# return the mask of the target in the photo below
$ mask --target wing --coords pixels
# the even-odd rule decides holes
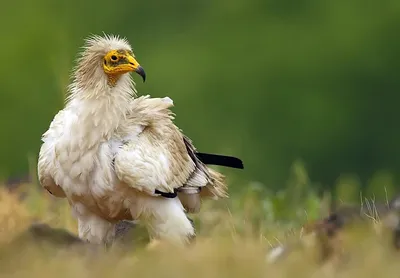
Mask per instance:
[[[61,126],[64,114],[63,110],[56,115],[50,125],[49,129],[44,133],[42,137],[43,143],[40,149],[39,153],[37,169],[39,182],[43,188],[53,195],[61,198],[66,197],[65,193],[62,188],[57,185],[54,180],[51,174],[53,169],[55,169],[54,163],[55,159],[55,151],[54,144],[56,139],[62,132]]]
[[[129,134],[135,134],[138,125],[141,125],[143,130],[138,136],[131,136],[117,151],[114,162],[115,171],[119,179],[127,184],[131,187],[149,194],[154,195],[157,191],[161,192],[172,193],[176,189],[185,185],[190,186],[203,187],[210,183],[210,181],[207,169],[195,155],[194,148],[190,142],[173,123],[173,114],[168,108],[172,106],[172,101],[168,98],[161,99],[155,98],[142,97],[135,100],[128,118],[128,123],[123,129],[122,133],[125,138],[129,138]]]

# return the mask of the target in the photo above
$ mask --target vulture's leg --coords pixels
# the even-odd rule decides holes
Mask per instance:
[[[94,244],[104,244],[107,248],[111,245],[115,237],[115,224],[109,222],[109,221],[105,220],[81,207],[80,208],[77,214],[78,222],[78,233],[80,238]],[[76,208],[74,212],[77,212]]]
[[[171,243],[181,245],[187,245],[195,236],[195,231],[193,225],[186,215],[183,207],[178,197],[173,198],[155,197],[144,197],[139,202],[142,212],[139,217],[145,224],[151,237],[157,240],[170,242]]]

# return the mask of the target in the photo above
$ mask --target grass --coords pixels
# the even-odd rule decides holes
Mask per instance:
[[[36,240],[18,241],[32,223],[37,220],[47,223],[53,227],[63,228],[76,235],[76,220],[71,216],[67,201],[54,198],[33,184],[22,184],[15,193],[11,193],[5,189],[0,190],[0,275],[6,277],[121,277],[125,276],[142,277],[348,277],[398,277],[400,267],[398,263],[399,255],[393,247],[391,231],[376,217],[348,225],[332,238],[328,238],[323,234],[316,233],[304,227],[326,215],[330,196],[320,197],[311,190],[312,186],[301,164],[295,164],[286,188],[274,195],[258,184],[249,184],[244,190],[235,192],[229,200],[205,202],[200,213],[190,217],[194,219],[198,235],[195,245],[183,249],[163,244],[153,248],[147,248],[148,239],[145,230],[140,227],[132,232],[135,240],[123,249],[117,246],[106,252],[99,250],[91,252],[86,249],[59,248],[49,245],[34,244]],[[282,244],[289,246],[290,253],[273,263],[268,262],[267,255],[271,247]],[[369,211],[374,212],[374,204],[364,202]],[[330,256],[324,260],[323,256],[329,248]],[[21,201],[19,197],[23,192],[27,197]]]

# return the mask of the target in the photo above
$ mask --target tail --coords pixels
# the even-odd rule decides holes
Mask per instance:
[[[212,182],[210,183],[206,186],[201,188],[200,196],[203,198],[210,198],[214,199],[225,198],[229,197],[227,190],[228,190],[228,187],[225,180],[225,176],[218,172],[213,170],[213,169],[208,168],[208,171],[210,175]]]
[[[208,168],[208,171],[210,175],[212,182],[206,186],[202,188],[201,193],[201,197],[210,197],[214,199],[225,198],[229,197],[227,190],[229,190],[225,180],[225,176],[218,172],[212,169]],[[207,165],[215,165],[233,168],[240,169],[244,169],[243,162],[238,158],[229,156],[213,154],[204,153],[196,152],[195,154],[198,159],[203,163]]]
[[[244,169],[243,161],[238,158],[229,156],[221,155],[214,154],[202,153],[197,152],[196,155],[199,160],[205,164],[211,165],[215,165],[227,167],[240,169]]]

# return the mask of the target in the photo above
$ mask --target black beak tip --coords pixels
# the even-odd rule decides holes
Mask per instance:
[[[146,74],[144,70],[140,65],[136,70],[135,72],[141,76],[143,80],[144,83],[146,79]]]

